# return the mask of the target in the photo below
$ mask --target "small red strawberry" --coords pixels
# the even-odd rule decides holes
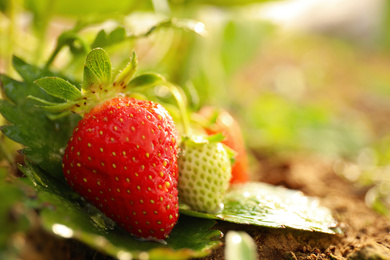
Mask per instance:
[[[67,146],[63,162],[63,169],[65,177],[71,187],[121,226],[136,236],[147,239],[165,239],[171,231],[178,218],[178,194],[177,187],[178,175],[176,142],[177,132],[172,120],[163,107],[153,102],[126,98],[116,98],[94,108],[80,121]]]
[[[237,153],[236,155],[234,164],[232,166],[232,177],[229,183],[243,183],[249,181],[249,173],[248,160],[244,142],[242,135],[241,129],[238,123],[227,111],[223,110],[218,110],[211,107],[204,107],[198,113],[208,119],[208,123],[205,128],[208,134],[211,135],[218,133],[222,133],[225,137],[224,141],[221,142],[226,145],[232,149]]]
[[[84,68],[84,78],[81,90],[63,79],[52,77],[37,80],[36,83],[48,93],[66,101],[62,103],[53,103],[33,97],[32,98],[44,104],[43,108],[51,112],[63,112],[55,117],[71,111],[83,116],[75,129],[67,145],[63,159],[63,172],[66,180],[73,189],[115,221],[124,229],[140,238],[150,240],[161,240],[167,238],[178,219],[178,173],[177,156],[178,152],[177,143],[178,133],[172,119],[161,105],[150,101],[138,100],[124,96],[133,94],[134,88],[153,86],[166,82],[163,78],[156,74],[142,74],[133,78],[137,65],[135,54],[127,67],[111,82],[111,63],[106,52],[101,49],[94,49],[88,54]]]

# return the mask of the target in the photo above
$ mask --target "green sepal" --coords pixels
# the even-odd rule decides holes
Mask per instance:
[[[210,143],[222,142],[225,138],[225,137],[222,133],[218,133],[216,134],[207,136],[207,138],[206,138],[209,142]]]
[[[213,115],[209,118],[208,122],[208,126],[209,128],[213,125],[217,123],[217,120],[221,112],[217,109],[215,109],[212,114]]]
[[[181,141],[187,145],[193,146],[206,144],[211,143],[221,143],[224,149],[225,149],[229,157],[231,165],[233,165],[234,164],[236,160],[237,152],[232,149],[226,145],[220,142],[222,142],[225,138],[225,137],[222,133],[218,133],[216,134],[207,136],[205,135],[197,135],[183,136]]]
[[[82,89],[84,91],[92,89],[99,85],[99,80],[93,72],[88,67],[84,67]]]
[[[138,66],[138,60],[135,52],[133,50],[133,53],[129,63],[117,76],[114,82],[114,85],[127,85],[133,77],[137,70]]]
[[[34,81],[35,85],[36,84],[44,90],[49,94],[55,97],[60,98],[66,100],[74,100],[78,99],[82,97],[82,93],[81,92],[78,88],[67,81],[61,78],[57,77],[46,77]]]
[[[147,87],[156,86],[164,83],[165,82],[166,82],[165,78],[163,76],[156,73],[144,73],[134,78],[130,81],[128,85],[129,89],[135,88],[138,87]]]
[[[87,91],[91,89],[91,87],[102,84],[108,86],[111,82],[111,63],[110,59],[108,55],[104,50],[100,48],[96,48],[91,51],[87,56],[84,66],[84,77],[82,87],[82,89]]]
[[[77,101],[70,101],[63,103],[55,103],[42,99],[38,98],[34,96],[28,96],[28,98],[39,102],[47,106],[38,106],[46,111],[54,113],[63,112],[74,107],[77,103]]]
[[[47,100],[43,99],[33,96],[30,95],[26,97],[29,99],[34,100],[46,105],[51,106],[57,105],[58,103],[51,102]]]
[[[206,135],[191,135],[189,136],[182,136],[182,143],[185,143],[183,144],[193,146],[205,144],[209,143],[209,142]]]
[[[182,142],[185,142],[186,144],[195,145],[201,144],[216,143],[223,141],[225,138],[225,136],[221,133],[217,133],[217,134],[206,136],[208,135],[195,135],[183,136],[182,138]]]
[[[48,112],[56,113],[63,112],[70,109],[74,107],[77,102],[69,102],[65,103],[60,103],[56,105],[44,106],[38,106]]]
[[[233,165],[235,163],[237,154],[238,154],[237,152],[228,146],[224,144],[222,144],[224,148],[228,154],[228,155],[230,159],[231,165]]]

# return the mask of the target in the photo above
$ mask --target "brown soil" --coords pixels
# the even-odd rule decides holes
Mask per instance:
[[[261,166],[257,171],[256,180],[300,190],[309,196],[319,197],[323,205],[331,209],[335,217],[339,222],[343,235],[331,235],[319,233],[299,231],[290,229],[274,229],[219,222],[217,228],[225,233],[229,230],[244,230],[253,237],[257,245],[259,259],[367,259],[390,259],[390,220],[367,207],[364,202],[365,189],[359,188],[335,174],[332,168],[332,163],[324,162],[317,158],[297,158],[286,160],[265,158],[258,154],[257,159]],[[38,229],[28,235],[27,246],[23,259],[110,259],[111,258],[91,250],[76,241],[56,238]],[[224,259],[224,248],[222,247],[212,252],[212,254],[204,259]]]
[[[281,185],[288,188],[300,190],[309,196],[319,197],[323,205],[331,209],[335,218],[339,221],[343,235],[331,235],[299,231],[288,229],[271,229],[229,224],[220,222],[218,227],[226,231],[230,229],[244,230],[253,237],[258,247],[259,259],[390,259],[390,220],[367,207],[364,202],[365,189],[358,188],[334,173],[331,163],[324,162],[317,158],[298,158],[288,161],[274,161],[262,158],[259,154],[257,159],[262,164],[258,173],[257,180],[276,185]],[[208,259],[223,259],[223,249],[214,252]]]

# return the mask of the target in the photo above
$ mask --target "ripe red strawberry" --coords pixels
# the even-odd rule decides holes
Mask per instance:
[[[84,116],[75,129],[66,149],[63,161],[63,170],[66,180],[73,189],[97,207],[106,215],[114,220],[124,229],[138,237],[150,240],[159,240],[167,238],[178,218],[178,194],[177,187],[178,177],[177,154],[177,131],[171,118],[163,107],[156,103],[128,98],[114,98],[94,108]]]
[[[224,141],[221,142],[229,147],[237,153],[235,157],[235,162],[232,166],[232,177],[230,180],[230,184],[237,183],[243,183],[249,181],[249,173],[248,160],[244,142],[242,135],[241,129],[238,123],[227,111],[223,110],[217,110],[211,107],[205,107],[200,110],[200,115],[204,116],[210,123],[206,126],[206,130],[207,134],[212,135],[218,133],[222,133],[225,137]]]
[[[138,62],[134,52],[129,64],[113,80],[110,60],[108,54],[102,49],[93,49],[87,56],[84,66],[84,76],[81,89],[61,78],[49,77],[39,79],[34,82],[52,96],[63,100],[60,104],[34,97],[30,97],[43,104],[42,108],[51,113],[52,118],[63,116],[71,111],[83,116],[68,143],[63,159],[63,167],[64,177],[73,189],[97,207],[126,230],[138,237],[150,240],[159,240],[167,238],[178,218],[178,197],[177,184],[178,180],[177,149],[176,141],[178,134],[172,119],[164,108],[156,103],[123,97],[133,95],[136,89],[170,83],[158,74],[146,73],[135,76]]]

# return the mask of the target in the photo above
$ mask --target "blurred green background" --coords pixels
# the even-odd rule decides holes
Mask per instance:
[[[0,72],[18,78],[12,67],[12,56],[16,55],[28,62],[60,72],[76,82],[81,82],[84,57],[92,47],[102,47],[108,52],[117,69],[127,63],[132,51],[136,50],[140,63],[140,71],[156,71],[182,87],[187,95],[190,107],[194,111],[205,105],[219,106],[229,110],[241,124],[248,150],[283,158],[299,154],[315,156],[334,162],[336,172],[357,185],[370,187],[366,200],[368,205],[389,216],[390,194],[390,32],[390,4],[384,0],[365,0],[319,1],[297,0],[282,1],[228,0],[224,1],[164,0],[145,1],[127,0],[106,1],[88,0],[0,0]],[[1,154],[3,167],[13,166],[18,146],[2,136]],[[0,214],[6,206],[0,203]],[[163,97],[167,93],[156,93]]]

